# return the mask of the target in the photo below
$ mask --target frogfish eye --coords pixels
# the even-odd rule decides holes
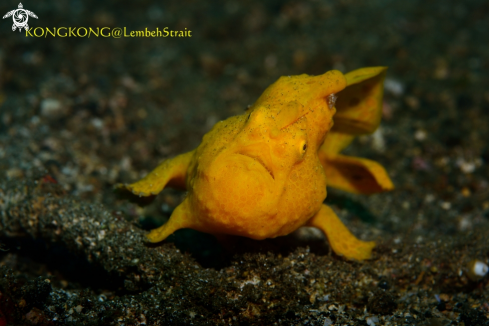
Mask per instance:
[[[304,152],[307,148],[307,144],[304,144],[302,149]]]

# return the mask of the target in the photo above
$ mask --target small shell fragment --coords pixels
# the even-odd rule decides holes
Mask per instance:
[[[337,97],[334,93],[332,94],[331,94],[327,96],[327,101],[328,107],[331,111],[334,107],[337,99]]]
[[[468,277],[474,281],[477,281],[483,278],[488,273],[489,269],[488,265],[485,263],[479,260],[475,259],[475,260],[470,261],[468,265]]]

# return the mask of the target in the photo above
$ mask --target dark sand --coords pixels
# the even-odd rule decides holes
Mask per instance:
[[[31,27],[126,27],[126,31],[157,29],[192,30],[192,38],[30,37],[11,30],[12,17],[0,22],[0,325],[434,325],[484,325],[488,323],[488,277],[470,277],[474,260],[488,264],[489,208],[489,5],[487,1],[448,2],[444,1],[256,1],[204,4],[196,1],[158,2],[73,1],[67,2],[39,1],[22,3],[40,18],[28,18]],[[303,230],[284,238],[262,241],[240,239],[236,248],[226,251],[210,236],[182,229],[159,246],[144,243],[145,231],[164,222],[185,193],[166,189],[152,204],[143,208],[113,194],[113,184],[138,180],[164,159],[195,148],[214,123],[241,112],[281,75],[321,74],[330,69],[348,71],[365,66],[388,66],[383,121],[377,134],[357,139],[345,152],[381,162],[397,186],[392,192],[370,196],[353,195],[329,189],[327,201],[357,236],[378,241],[373,260],[362,263],[347,261],[331,253],[327,242],[315,233]],[[17,2],[1,2],[0,15],[17,8]]]

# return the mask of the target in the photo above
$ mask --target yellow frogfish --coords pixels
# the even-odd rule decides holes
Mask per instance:
[[[160,242],[178,229],[189,228],[219,236],[233,235],[259,239],[272,238],[289,234],[302,226],[318,227],[326,236],[334,252],[349,259],[362,260],[370,258],[375,242],[359,240],[348,230],[331,208],[323,203],[327,194],[326,185],[354,193],[369,194],[393,189],[393,185],[385,170],[380,164],[367,159],[342,155],[341,151],[358,135],[373,133],[381,123],[383,85],[386,67],[367,67],[344,74],[334,69],[318,76],[303,75],[282,77],[267,88],[254,104],[249,107],[244,113],[219,122],[204,136],[200,145],[194,150],[163,162],[144,178],[132,184],[120,184],[116,187],[140,196],[155,196],[167,186],[187,190],[187,195],[165,224],[149,233],[146,237],[152,242]]]

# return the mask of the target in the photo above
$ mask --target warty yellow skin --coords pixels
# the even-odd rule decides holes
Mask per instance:
[[[166,186],[186,189],[188,193],[185,199],[175,210],[167,223],[149,233],[147,237],[152,243],[161,241],[180,228],[189,228],[216,235],[235,235],[258,239],[272,238],[289,234],[302,226],[312,226],[321,229],[326,235],[334,252],[350,259],[362,260],[370,258],[375,243],[362,241],[353,236],[336,215],[331,208],[323,204],[326,194],[326,185],[352,192],[369,194],[393,189],[393,185],[382,166],[373,161],[339,154],[357,135],[372,133],[380,124],[385,67],[370,67],[356,70],[345,75],[334,70],[318,76],[303,75],[283,77],[267,88],[257,101],[242,114],[217,123],[203,138],[202,142],[195,150],[165,161],[141,180],[132,184],[117,186],[140,196],[156,195]]]

